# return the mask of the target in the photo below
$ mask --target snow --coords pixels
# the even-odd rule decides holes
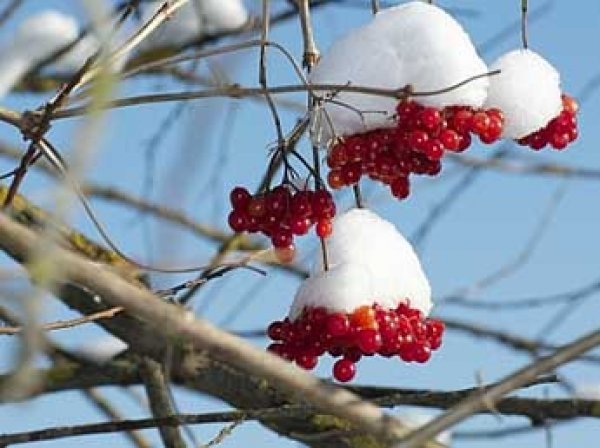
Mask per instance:
[[[502,55],[491,67],[491,70],[501,69],[501,73],[490,78],[488,97],[484,107],[490,108],[495,107],[503,111],[505,118],[503,135],[505,138],[518,139],[526,136],[544,127],[548,122],[559,114],[562,108],[560,82],[559,73],[544,59],[536,53],[530,50],[518,49]]]
[[[109,361],[116,356],[127,349],[128,345],[120,339],[113,336],[107,336],[85,342],[75,349],[75,353],[76,353],[85,358],[100,364],[105,363]]]
[[[600,400],[600,383],[585,383],[583,384],[576,384],[575,387],[574,396],[581,399],[594,400]]]
[[[19,80],[30,70],[43,60],[70,44],[78,37],[79,27],[76,21],[73,17],[51,10],[47,10],[28,18],[20,24],[12,40],[4,45],[0,50],[0,98],[10,91]],[[62,59],[72,64],[72,60]]]
[[[385,307],[394,308],[401,302],[408,299],[411,306],[417,308],[427,315],[432,307],[431,298],[431,290],[418,258],[409,242],[398,232],[394,225],[366,209],[354,209],[337,217],[334,221],[333,234],[326,240],[329,266],[328,272],[323,270],[320,250],[310,276],[299,288],[291,308],[290,317],[295,318],[305,306],[321,306],[331,311],[342,311],[348,313],[363,305],[370,305],[376,302]]]
[[[203,36],[237,29],[244,25],[250,17],[241,0],[191,0],[177,10],[168,20],[164,22],[152,33],[146,39],[141,47],[145,49],[152,48],[178,47],[189,43]],[[162,5],[165,0],[156,0],[147,2],[143,15],[144,22],[149,20]]]
[[[377,14],[369,24],[354,30],[333,44],[311,73],[310,80],[313,84],[347,84],[392,89],[397,89],[411,84],[416,92],[434,91],[449,87],[476,75],[487,73],[487,66],[478,55],[469,37],[458,23],[446,12],[434,5],[415,1],[386,9]],[[324,112],[332,122],[333,129],[323,117],[323,143],[334,135],[349,135],[373,129],[393,126],[392,120],[397,100],[389,97],[342,92],[334,96],[335,103],[325,103]],[[438,107],[457,105],[481,106],[486,99],[488,79],[484,77],[457,89],[441,94],[419,97],[418,101],[423,104]],[[361,116],[357,111],[366,112]]]

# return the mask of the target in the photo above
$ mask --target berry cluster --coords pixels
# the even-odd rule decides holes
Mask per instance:
[[[230,193],[230,200],[232,208],[228,218],[229,227],[236,232],[241,232],[245,231],[253,233],[261,232],[270,238],[279,259],[284,262],[291,261],[295,251],[294,236],[305,235],[314,224],[317,237],[326,238],[332,233],[332,220],[336,212],[336,207],[332,197],[328,191],[321,189],[315,191],[305,190],[293,190],[287,186],[280,185],[265,193],[253,195],[246,189],[242,187],[235,187]]]
[[[390,129],[381,129],[351,136],[336,143],[331,149],[327,158],[327,163],[331,170],[328,175],[328,183],[334,189],[357,184],[362,176],[366,175],[389,186],[393,195],[399,199],[405,199],[409,194],[410,187],[408,178],[411,173],[418,174],[437,175],[441,169],[441,159],[445,151],[462,152],[470,146],[472,139],[471,134],[477,135],[483,143],[492,144],[500,138],[503,126],[503,114],[497,109],[477,110],[464,106],[452,106],[441,110],[433,107],[425,107],[414,101],[406,100],[400,102],[397,107],[397,127]]]
[[[315,368],[319,357],[327,353],[334,357],[342,357],[333,365],[333,376],[340,382],[349,382],[356,374],[356,364],[363,355],[370,356],[377,354],[387,357],[397,356],[405,362],[425,363],[430,359],[431,351],[440,348],[444,327],[441,321],[433,319],[426,319],[420,311],[410,307],[406,303],[402,303],[395,309],[386,309],[376,304],[357,308],[353,313],[329,312],[324,308],[305,308],[300,316],[292,322],[288,317],[282,321],[274,321],[268,328],[268,335],[274,342],[269,346],[268,350],[308,370]]]
[[[576,115],[578,111],[578,104],[573,98],[563,93],[562,98],[563,107],[560,114],[549,122],[545,127],[521,139],[517,140],[517,143],[523,146],[528,146],[532,149],[537,151],[549,144],[553,148],[557,150],[562,150],[570,143],[577,139],[578,135],[577,122]]]

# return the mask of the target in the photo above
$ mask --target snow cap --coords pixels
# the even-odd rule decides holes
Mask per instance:
[[[296,318],[306,306],[323,307],[330,311],[339,311],[349,313],[361,306],[377,303],[388,308],[396,308],[398,304],[408,299],[411,307],[417,308],[427,316],[432,306],[431,299],[431,290],[418,258],[409,242],[398,232],[394,225],[366,209],[353,209],[337,217],[334,222],[332,235],[326,240],[329,266],[329,270],[323,271],[321,254],[319,251],[314,268],[309,278],[303,282],[296,295],[290,311],[290,318]]]
[[[354,30],[333,44],[315,67],[309,79],[314,84],[347,84],[392,89],[398,89],[410,84],[416,92],[435,91],[450,87],[476,75],[485,74],[488,70],[486,65],[477,54],[469,37],[454,18],[438,7],[417,0],[383,10],[377,14],[369,24]],[[355,134],[378,128],[393,127],[393,117],[397,100],[390,97],[341,92],[335,95],[334,102],[325,102],[325,111],[332,123],[333,129],[326,118],[322,118],[323,135],[320,141],[324,143],[334,135],[342,136]],[[418,101],[423,104],[440,108],[451,105],[481,106],[486,98],[488,79],[484,77],[442,94],[419,97]]]
[[[490,83],[487,100],[485,104],[485,108],[498,108],[503,112],[505,119],[503,133],[504,138],[518,139],[526,136],[546,126],[548,122],[559,114],[562,108],[560,81],[560,75],[546,60],[536,53],[527,49],[518,49],[507,53],[502,56],[491,66],[491,70],[501,70],[500,74],[490,77]]]

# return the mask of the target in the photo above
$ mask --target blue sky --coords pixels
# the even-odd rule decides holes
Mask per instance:
[[[434,226],[419,249],[437,299],[476,282],[517,258],[547,214],[542,236],[521,269],[474,298],[491,301],[543,296],[574,290],[599,278],[600,240],[598,236],[600,184],[597,179],[578,179],[483,172]],[[268,147],[276,137],[267,109],[261,103],[212,100],[191,103],[177,116],[156,153],[153,199],[181,208],[200,221],[223,226],[227,210],[227,191],[237,183],[256,187],[267,163]],[[595,117],[600,116],[599,95],[585,88],[600,72],[595,46],[600,40],[600,4],[596,2],[531,1],[531,9],[542,8],[545,12],[529,25],[530,45],[560,69],[564,90],[577,96],[586,92],[580,116],[580,138],[568,151],[533,153],[518,147],[510,148],[510,157],[527,163],[549,162],[600,170],[600,158],[595,143],[600,137]],[[489,383],[527,363],[529,359],[492,342],[451,332],[440,350],[426,366],[407,366],[394,361],[371,359],[361,363],[356,383],[422,388],[451,389],[475,386],[477,375]],[[296,279],[271,270],[266,281],[243,271],[208,285],[192,304],[205,317],[236,330],[261,328],[285,315],[298,283]],[[147,162],[148,142],[173,110],[172,103],[121,110],[110,114],[99,153],[87,177],[138,194],[143,190]],[[94,207],[119,246],[140,259],[168,260],[183,264],[202,264],[210,255],[210,245],[180,230],[167,230],[160,224],[114,205],[94,201]],[[444,1],[438,4],[458,11],[469,10],[472,14],[456,14],[488,62],[521,44],[517,24],[521,2]],[[407,236],[414,235],[431,210],[464,177],[464,171],[448,162],[440,177],[419,181],[410,199],[402,204],[392,200],[376,185],[365,187],[370,206],[395,223]],[[68,393],[0,407],[0,433],[103,420],[77,393]],[[438,316],[460,319],[530,337],[537,337],[560,307],[504,312],[474,311],[442,304],[434,311]],[[314,14],[317,45],[326,49],[332,40],[371,18],[368,7],[325,7]],[[543,331],[548,342],[563,344],[599,326],[597,293],[560,319],[553,331]],[[225,448],[243,446],[282,447],[294,444],[262,429],[258,424],[248,423],[240,426],[221,446]],[[597,422],[585,421],[556,427],[552,432],[555,446],[592,446],[600,433]],[[12,28],[24,17],[42,9],[57,8],[83,16],[79,2],[72,0],[27,1],[7,28],[0,32],[0,42],[6,41]],[[257,65],[253,51],[241,57],[218,60],[220,65],[235,73],[234,79],[246,85],[256,85]],[[509,445],[513,448],[544,446],[544,431],[507,439],[487,441],[457,441],[456,446],[484,447]],[[148,78],[126,84],[121,95],[186,89],[171,81]],[[302,49],[296,21],[273,28],[271,38],[282,44],[300,59]],[[222,403],[180,391],[176,392],[182,412],[201,412],[226,408]],[[71,348],[100,336],[101,331],[88,326],[54,333],[55,338]],[[596,365],[579,363],[560,370],[571,382],[600,382],[600,371]],[[477,417],[460,426],[460,430],[490,429],[527,422],[520,418]],[[77,119],[57,122],[50,133],[55,144],[68,155]],[[296,82],[291,68],[275,53],[270,58],[269,76],[272,84]],[[83,441],[88,447],[127,442],[119,435],[41,443],[48,446],[75,447]],[[48,180],[33,173],[26,180],[22,190],[41,203],[47,202]],[[117,389],[106,391],[130,418],[147,415],[130,397]],[[20,110],[40,105],[48,96],[27,94],[5,97],[2,104]],[[0,367],[8,369],[17,344],[6,337],[0,341]],[[45,305],[45,319],[52,320],[74,315],[49,299]],[[193,428],[199,439],[205,442],[218,433],[219,425]],[[555,397],[565,395],[559,388],[539,387],[523,394]],[[0,140],[20,145],[19,135],[5,126],[0,126]],[[79,209],[72,223],[92,235],[95,231]],[[298,115],[282,111],[283,126],[289,131]],[[176,283],[183,277],[153,279],[158,287]],[[469,154],[481,157],[489,155],[491,148],[473,147]],[[301,246],[301,257],[309,257],[314,247],[310,241]],[[315,373],[327,376],[331,366],[327,360]],[[350,205],[350,196],[340,195],[342,207]],[[502,40],[493,40],[503,28],[508,30]],[[0,159],[3,172],[12,165]],[[156,431],[145,431],[156,442]],[[257,10],[256,1],[247,4]],[[290,97],[303,102],[302,96]]]

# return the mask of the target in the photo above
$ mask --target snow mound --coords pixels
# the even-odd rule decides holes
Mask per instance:
[[[191,0],[176,11],[169,19],[164,22],[146,38],[142,45],[143,49],[155,48],[178,47],[189,43],[203,36],[237,29],[244,25],[250,17],[241,0]],[[143,17],[144,21],[149,20],[163,4],[165,0],[154,0],[147,3],[144,9]]]
[[[13,39],[0,49],[0,97],[8,93],[19,80],[30,70],[38,64],[75,41],[78,37],[79,27],[74,18],[53,10],[47,10],[28,18],[21,23],[15,33]]]
[[[409,299],[411,307],[417,308],[427,315],[432,307],[431,298],[431,290],[418,258],[409,242],[397,231],[394,225],[368,210],[362,209],[354,209],[339,216],[334,220],[333,233],[327,240],[329,270],[324,272],[320,251],[311,275],[301,286],[297,293],[291,308],[290,315],[294,319],[305,306],[322,306],[331,311],[341,311],[349,313],[362,305],[370,305],[376,302],[387,308],[394,308],[405,299]]]
[[[559,73],[543,58],[532,50],[521,49],[508,52],[502,56],[491,66],[491,70],[501,70],[500,74],[491,77],[485,108],[499,108],[504,114],[505,119],[503,134],[504,138],[518,139],[526,136],[544,127],[548,122],[559,114],[562,108],[560,81]]]
[[[418,92],[435,91],[453,86],[474,76],[484,74],[488,71],[486,64],[481,60],[468,36],[459,24],[448,14],[437,6],[415,1],[383,10],[368,24],[353,31],[333,44],[315,67],[309,81],[314,84],[347,84],[388,89],[398,89],[410,84]],[[326,141],[334,135],[343,136],[393,126],[392,119],[397,101],[393,98],[369,94],[338,92],[334,98],[334,102],[327,102],[324,107],[327,118],[322,118],[323,134],[321,141]],[[480,107],[486,99],[488,79],[484,77],[445,93],[418,97],[420,103],[441,108],[450,105],[463,105]]]

